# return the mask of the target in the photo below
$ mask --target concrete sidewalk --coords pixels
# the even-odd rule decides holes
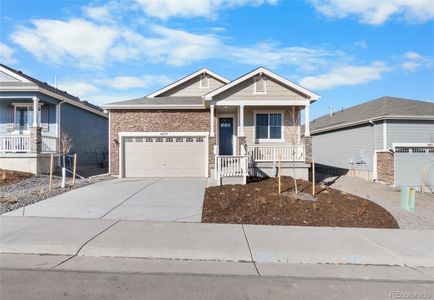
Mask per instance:
[[[80,219],[24,217],[11,217],[1,216],[0,221],[0,237],[1,245],[0,254],[42,254],[91,257],[112,257],[189,260],[292,264],[339,264],[426,267],[434,267],[434,231],[385,230],[371,229],[340,228],[297,227],[187,223],[157,223],[141,221],[123,221]]]

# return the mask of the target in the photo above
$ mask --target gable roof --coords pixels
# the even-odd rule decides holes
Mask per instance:
[[[153,98],[182,84],[193,78],[202,74],[207,74],[222,82],[226,84],[230,81],[229,80],[205,68],[202,68],[191,74],[184,77],[165,87],[147,96],[147,98]]]
[[[394,119],[430,119],[434,120],[434,102],[422,101],[386,96],[345,109],[334,112],[331,116],[328,114],[321,117],[310,122],[310,128],[311,134],[339,129],[369,122],[369,120]]]
[[[70,94],[65,91],[60,90],[46,83],[36,79],[18,70],[16,70],[1,63],[0,64],[0,70],[20,80],[21,82],[10,81],[2,82],[0,83],[0,87],[26,87],[30,88],[35,87],[39,89],[44,93],[54,97],[56,96],[62,100],[71,104],[85,109],[92,112],[106,117],[101,107],[90,103],[87,101],[83,101],[79,98]]]
[[[123,101],[110,103],[102,107],[107,110],[114,109],[178,109],[204,109],[205,107],[204,102],[201,96],[177,97],[169,96],[171,97],[158,97],[152,98],[146,97]]]
[[[264,74],[268,77],[273,79],[307,96],[313,102],[319,99],[320,96],[305,88],[277,74],[263,67],[260,67],[240,77],[203,96],[205,100],[212,100],[213,97],[237,85],[242,82],[259,74]]]

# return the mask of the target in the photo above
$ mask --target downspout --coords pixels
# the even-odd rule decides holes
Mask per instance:
[[[60,145],[59,140],[60,142],[61,124],[61,105],[66,102],[64,100],[62,101],[56,105],[56,109],[57,125],[57,134],[58,142],[57,153],[59,153],[60,149]],[[59,166],[61,162],[60,159],[61,159],[59,155],[58,158],[58,164]]]
[[[373,164],[373,175],[372,180],[375,181],[377,180],[377,160],[376,143],[376,126],[375,122],[373,122],[370,118],[369,123],[373,125],[374,129],[374,147]]]

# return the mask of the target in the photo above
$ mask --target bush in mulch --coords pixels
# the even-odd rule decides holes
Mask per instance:
[[[252,180],[248,185],[227,185],[207,188],[203,208],[202,222],[209,223],[253,224],[272,225],[321,226],[334,227],[397,228],[399,228],[398,223],[390,213],[382,207],[368,200],[321,185],[316,185],[315,201],[300,200],[293,196],[294,188],[293,179],[289,177],[282,177],[282,194],[278,195],[278,182],[276,178],[272,178],[261,180]],[[304,180],[297,180],[298,190],[303,193],[312,193],[312,183]]]

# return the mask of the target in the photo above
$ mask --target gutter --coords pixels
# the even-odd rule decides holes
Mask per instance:
[[[434,122],[434,116],[423,116],[401,115],[403,116],[397,115],[390,115],[385,116],[382,116],[358,121],[347,123],[331,126],[315,130],[311,130],[311,134],[316,134],[343,128],[351,127],[367,123],[370,123],[374,121],[389,120],[433,120]]]
[[[123,109],[127,110],[132,109],[205,109],[207,108],[203,105],[195,105],[197,104],[191,105],[145,105],[141,104],[143,105],[106,105],[102,106],[102,108],[107,110],[116,109]]]

